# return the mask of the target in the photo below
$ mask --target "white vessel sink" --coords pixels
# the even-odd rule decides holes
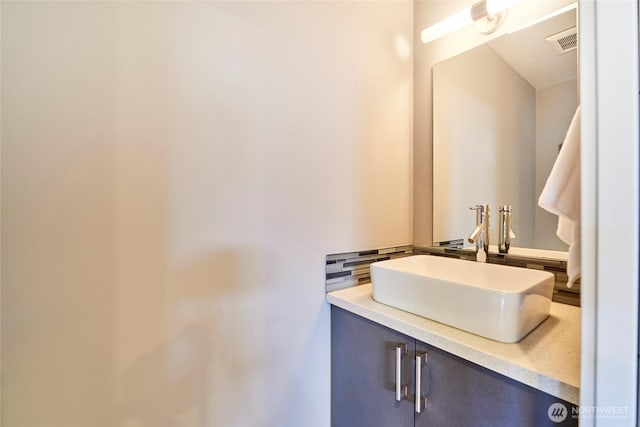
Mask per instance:
[[[520,340],[548,317],[554,285],[554,275],[543,271],[426,255],[417,255],[373,263],[371,267],[372,288],[374,300],[484,337],[503,342],[512,343]]]

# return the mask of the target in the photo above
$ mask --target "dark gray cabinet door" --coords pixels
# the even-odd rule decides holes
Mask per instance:
[[[449,427],[511,427],[578,426],[578,421],[572,417],[572,404],[467,361],[437,348],[417,341],[416,348],[417,353],[427,352],[428,363],[422,367],[422,393],[427,396],[427,409],[420,414],[416,414],[416,427],[444,426]],[[555,417],[553,422],[548,413]],[[549,411],[551,404],[555,404]]]
[[[409,394],[413,394],[415,340],[396,331],[387,328],[332,305],[331,326],[331,382],[332,427],[412,427],[414,423],[414,407],[409,400],[395,401],[396,345],[407,344],[408,354],[402,357],[402,384],[408,385]]]
[[[417,340],[332,305],[331,343],[332,427],[462,427],[519,427],[578,426],[578,420],[572,417],[574,405]],[[395,402],[395,347],[405,342],[408,346],[408,354],[402,358],[402,384],[408,385],[408,397],[400,402]],[[415,377],[416,355],[427,354],[427,363],[421,366],[420,395],[427,397],[427,407],[418,414],[415,410],[416,381]]]

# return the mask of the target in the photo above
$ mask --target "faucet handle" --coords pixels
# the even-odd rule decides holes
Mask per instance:
[[[472,206],[468,209],[470,210],[474,210],[479,211],[488,210],[489,206],[488,204],[478,204],[474,206]]]
[[[484,219],[488,219],[489,211],[489,205],[487,204],[480,204],[471,207],[468,209],[477,211],[476,212],[476,219],[478,225],[486,220]]]

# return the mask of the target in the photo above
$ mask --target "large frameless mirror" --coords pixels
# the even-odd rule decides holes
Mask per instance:
[[[466,238],[473,229],[476,214],[469,207],[479,204],[488,204],[492,207],[490,235],[498,237],[497,222],[499,205],[512,205],[512,228],[516,236],[510,245],[518,247],[565,251],[568,247],[555,236],[557,218],[537,206],[537,199],[547,179],[578,103],[578,70],[576,40],[576,8],[510,33],[435,65],[433,70],[433,245],[470,246]]]

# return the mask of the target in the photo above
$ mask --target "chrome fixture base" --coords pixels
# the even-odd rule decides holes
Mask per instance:
[[[508,12],[505,10],[499,12],[494,15],[489,15],[486,4],[486,0],[481,0],[471,6],[471,17],[478,31],[485,34],[493,33],[505,20]]]

